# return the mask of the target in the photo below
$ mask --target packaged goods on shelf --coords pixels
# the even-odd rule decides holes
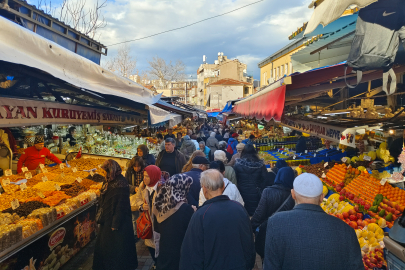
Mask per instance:
[[[45,227],[57,220],[57,213],[55,208],[53,207],[49,208],[42,208],[34,210],[29,216],[28,214],[28,218],[40,219],[41,220],[44,227]]]

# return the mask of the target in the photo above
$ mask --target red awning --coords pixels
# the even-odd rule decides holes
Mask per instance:
[[[284,108],[285,98],[286,85],[283,85],[262,95],[260,95],[254,98],[234,105],[233,112],[239,114],[244,117],[255,118],[259,120],[263,119],[269,122],[273,117],[276,121],[280,121],[283,113]]]

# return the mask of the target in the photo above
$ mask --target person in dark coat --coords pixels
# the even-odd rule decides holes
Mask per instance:
[[[176,138],[174,134],[173,133],[173,129],[171,128],[168,129],[168,135],[167,133],[164,137],[164,141],[165,140],[169,138],[175,139]]]
[[[165,150],[161,151],[158,156],[156,160],[156,166],[157,166],[162,170],[160,171],[165,171],[169,173],[171,177],[173,174],[177,174],[181,172],[183,167],[186,163],[186,159],[184,155],[182,153],[175,149],[175,141],[173,138],[169,138],[165,140]]]
[[[137,192],[137,189],[142,182],[143,180],[144,171],[145,167],[146,167],[143,159],[139,156],[134,156],[131,160],[128,165],[128,167],[125,176],[129,184],[130,192],[131,196]]]
[[[131,220],[131,209],[129,197],[129,187],[128,182],[122,174],[121,168],[116,161],[109,159],[104,162],[102,167],[107,173],[106,180],[103,184],[99,201],[100,207],[96,217],[97,221],[100,225],[100,229],[96,241],[94,253],[93,266],[93,270],[132,270],[136,269],[138,265],[133,226]]]
[[[141,156],[144,161],[145,165],[145,167],[151,165],[155,165],[155,157],[151,154],[149,154],[149,150],[147,146],[143,144],[142,144],[138,146],[137,151],[137,156]]]
[[[253,235],[248,214],[241,204],[230,200],[228,196],[222,194],[225,188],[222,174],[217,170],[210,169],[201,174],[201,185],[205,198],[208,200],[193,214],[181,247],[180,270],[249,270],[254,267],[256,254],[254,248]]]
[[[160,233],[159,251],[159,255],[156,266],[156,270],[178,270],[179,268],[181,246],[189,223],[194,211],[191,205],[187,203],[186,197],[193,182],[192,178],[184,174],[178,174],[173,176],[161,186],[158,189],[155,199],[154,207],[153,211],[156,218],[155,227],[155,231]]]
[[[281,168],[288,167],[289,167],[286,161],[284,160],[277,160],[277,161],[274,168],[272,168],[272,171],[276,176],[278,172]]]
[[[188,203],[192,205],[197,207],[198,206],[200,190],[201,189],[200,180],[201,173],[209,168],[209,162],[205,157],[199,156],[195,156],[192,161],[192,167],[194,168],[189,171],[183,174],[190,177],[194,180],[187,195],[187,199]]]
[[[284,167],[286,168],[281,168],[278,172],[273,186],[264,189],[263,193],[258,206],[251,220],[252,228],[254,232],[259,226],[259,231],[255,239],[255,243],[256,251],[263,259],[264,257],[265,240],[266,236],[267,220],[273,214],[283,205],[283,206],[279,211],[285,211],[293,209],[294,205],[294,201],[291,195],[291,189],[293,189],[293,184],[295,177],[295,175],[292,168],[288,167]],[[283,204],[287,199],[287,201],[284,205]]]
[[[296,145],[296,153],[298,154],[305,153],[305,152],[307,149],[306,141],[304,137],[303,137],[301,132],[297,132],[297,134],[299,137],[298,141]]]
[[[389,151],[391,155],[391,156],[395,158],[395,165],[399,166],[398,159],[399,155],[401,154],[404,143],[404,140],[402,136],[401,137],[394,140],[389,146]]]
[[[192,154],[192,153],[196,151],[196,148],[194,142],[192,142],[190,137],[188,136],[190,135],[186,135],[184,138],[184,140],[180,149],[180,152],[184,155],[186,159],[189,159]]]
[[[232,154],[230,154],[230,153],[226,151],[227,145],[228,144],[224,141],[220,141],[219,144],[219,150],[223,151],[223,153],[224,151],[227,159],[227,162],[230,162],[232,158]]]
[[[317,176],[307,173],[303,173],[295,179],[293,185],[292,196],[295,201],[296,205],[292,210],[277,213],[268,219],[267,234],[266,239],[264,263],[264,270],[294,270],[298,269],[305,270],[323,269],[334,270],[348,269],[353,270],[364,270],[360,246],[355,231],[343,221],[324,212],[320,205],[324,197],[322,192],[323,188],[323,184]]]
[[[223,138],[219,131],[216,131],[216,133],[215,138],[219,141],[217,142],[223,141]]]
[[[245,146],[241,154],[241,158],[236,160],[234,168],[236,174],[237,182],[237,186],[240,192],[245,203],[244,207],[245,207],[251,217],[254,213],[260,200],[261,194],[264,189],[269,186],[273,185],[274,181],[274,174],[268,172],[263,160],[260,160],[255,149],[253,145],[250,144]]]

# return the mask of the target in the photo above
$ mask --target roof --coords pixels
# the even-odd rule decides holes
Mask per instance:
[[[232,79],[226,78],[227,79],[222,79],[216,82],[209,84],[209,86],[218,85],[252,85],[252,83],[249,83]]]
[[[299,38],[301,39],[294,40],[279,50],[263,60],[258,63],[258,67],[260,68],[276,59],[285,54],[301,46],[304,39],[305,38]]]

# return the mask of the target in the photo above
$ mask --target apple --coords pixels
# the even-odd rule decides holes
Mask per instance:
[[[340,201],[344,201],[345,199],[345,197],[344,196],[340,196],[339,199]]]
[[[345,220],[346,219],[349,217],[349,213],[347,212],[345,212],[342,214]]]
[[[354,199],[354,195],[350,193],[349,192],[348,197],[351,201],[352,200]]]
[[[393,203],[390,201],[387,202],[388,206],[393,207]]]
[[[358,227],[357,223],[353,221],[352,220],[349,224],[349,226],[353,228],[353,229],[357,229]]]
[[[357,212],[353,209],[351,209],[348,211],[349,215],[355,215],[356,213]]]
[[[372,257],[371,259],[370,257],[370,262],[374,264],[378,263],[377,262],[377,260],[376,259]]]
[[[399,214],[400,216],[401,212],[397,210],[396,210],[394,214],[398,216]]]
[[[362,220],[363,218],[363,214],[361,213],[357,213],[356,215],[358,219]]]
[[[349,218],[352,222],[353,221],[357,220],[357,217],[354,215],[350,215]]]
[[[397,204],[395,205],[395,209],[399,211],[400,210],[400,206],[401,205]]]
[[[382,202],[385,204],[389,203],[388,202],[388,200],[384,198]]]
[[[336,186],[336,191],[339,193],[342,189],[342,187],[340,186]]]
[[[348,219],[345,219],[345,221],[348,225],[350,223],[350,219],[346,218]]]
[[[372,218],[370,222],[372,223],[376,223],[376,219],[374,218]]]
[[[362,226],[362,220],[358,219],[357,221],[357,225],[360,226]],[[363,225],[363,227],[364,227],[364,226]]]
[[[372,206],[368,203],[366,203],[364,206],[365,210],[367,210]]]
[[[355,204],[354,209],[356,212],[359,212],[359,207],[360,206],[356,205]]]
[[[339,194],[343,196],[346,194],[346,190],[344,189],[342,189]]]

